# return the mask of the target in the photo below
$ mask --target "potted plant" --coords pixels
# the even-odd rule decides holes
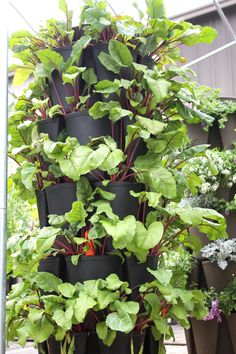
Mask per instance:
[[[236,239],[231,239],[229,240],[217,240],[203,247],[201,251],[203,256],[208,260],[203,262],[203,267],[208,287],[213,286],[218,292],[224,287],[231,281],[234,276],[236,271],[235,257],[235,253]]]
[[[235,297],[235,293],[236,279],[234,276],[234,279],[224,287],[224,289],[220,292],[219,297],[219,301],[220,307],[224,316],[226,317],[228,329],[230,334],[230,337],[234,352],[236,347],[235,338],[234,334],[233,334],[235,326],[235,312],[236,308]]]
[[[235,130],[234,120],[236,108],[235,98],[226,98],[220,97],[220,89],[213,89],[203,85],[199,85],[195,83],[192,85],[196,100],[198,101],[199,109],[203,112],[213,117],[214,117],[214,124],[212,120],[212,122],[205,125],[205,130],[208,131],[210,125],[210,133],[208,142],[214,147],[229,149],[233,148],[233,143],[235,139],[234,128]]]

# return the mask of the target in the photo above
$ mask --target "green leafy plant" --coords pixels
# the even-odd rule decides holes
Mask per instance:
[[[235,278],[220,292],[219,297],[219,305],[221,309],[223,314],[227,317],[229,316],[236,311],[236,298],[235,294],[236,282],[236,278]]]
[[[221,89],[213,89],[209,87],[203,85],[199,85],[195,83],[192,84],[195,98],[198,102],[199,108],[201,111],[217,119],[220,128],[223,129],[228,119],[228,116],[236,112],[236,103],[229,99],[221,99],[220,96]],[[209,125],[205,124],[205,129],[209,129]]]

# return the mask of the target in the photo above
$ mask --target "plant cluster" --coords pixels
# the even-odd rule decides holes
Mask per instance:
[[[208,315],[203,319],[207,321],[212,320],[216,318],[218,322],[222,322],[222,316],[229,317],[231,314],[236,312],[236,299],[235,295],[236,285],[236,279],[234,276],[234,279],[228,284],[227,284],[218,294],[214,288],[210,288],[209,290],[205,290],[204,292],[205,298],[205,305],[208,309],[209,310]]]
[[[200,110],[209,115],[217,119],[220,128],[223,129],[228,119],[228,115],[236,113],[236,102],[229,99],[220,98],[221,89],[213,89],[204,85],[199,85],[193,82],[192,87],[194,92],[195,98],[198,103]],[[209,126],[205,123],[204,130],[208,130]]]
[[[67,17],[63,24],[51,19],[36,36],[24,31],[14,34],[10,40],[10,47],[22,63],[13,67],[15,71],[14,84],[21,84],[32,74],[33,80],[15,103],[9,122],[9,153],[19,166],[13,176],[20,197],[33,201],[36,193],[39,213],[41,202],[45,211],[44,227],[33,231],[18,239],[14,248],[9,241],[9,254],[14,260],[11,272],[24,280],[13,288],[8,297],[8,339],[18,338],[21,345],[31,336],[36,343],[50,342],[52,337],[60,342],[60,353],[72,353],[76,344],[73,338],[75,333],[87,333],[96,328],[98,339],[111,348],[120,331],[129,337],[136,333],[143,335],[151,329],[153,338],[159,342],[159,353],[164,353],[163,338],[173,336],[167,320],[175,319],[188,328],[188,315],[201,319],[206,315],[203,294],[198,290],[187,290],[187,274],[191,266],[191,257],[180,251],[183,246],[199,252],[199,239],[190,233],[193,226],[213,240],[226,236],[225,217],[211,209],[191,206],[185,198],[187,189],[195,196],[203,181],[188,165],[196,158],[207,156],[207,145],[190,146],[185,123],[212,122],[212,117],[199,111],[192,90],[190,73],[177,65],[183,60],[178,46],[212,42],[217,33],[209,27],[194,26],[184,21],[176,22],[164,18],[164,4],[146,0],[148,14],[137,21],[128,16],[111,16],[104,1],[86,0],[81,12],[79,28],[73,30],[71,26],[72,15],[64,0],[60,0],[60,7]],[[68,282],[62,268],[71,264],[77,275],[84,259],[88,262],[98,257],[118,261],[122,273],[118,275],[107,269],[107,277],[73,282]],[[66,191],[61,199],[61,212],[50,212],[50,208],[57,209],[50,199],[50,192],[54,190],[58,196],[65,186]],[[133,278],[127,270],[130,260],[138,267],[135,277],[144,266],[145,276],[131,286]],[[42,264],[47,267],[47,263],[61,264],[55,275],[40,270]],[[171,260],[168,255],[171,250],[178,250],[181,258]],[[122,187],[125,191],[125,201],[120,198]],[[149,267],[150,258],[155,260],[155,267]],[[74,192],[70,200],[68,190]],[[94,262],[96,270],[101,266]],[[143,343],[139,353],[145,349]],[[121,188],[113,192],[115,186]]]

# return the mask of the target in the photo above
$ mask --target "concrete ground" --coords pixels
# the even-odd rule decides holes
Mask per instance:
[[[171,341],[168,342],[166,346],[167,350],[167,354],[188,354],[185,339],[184,332],[182,328],[178,325],[173,326],[173,327],[176,339],[174,343]],[[38,350],[34,349],[31,343],[27,343],[27,345],[24,349],[15,344],[12,344],[6,351],[7,354],[38,354]]]

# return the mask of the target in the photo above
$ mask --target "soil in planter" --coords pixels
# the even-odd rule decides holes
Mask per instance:
[[[80,256],[78,263],[76,266],[72,264],[70,256],[65,257],[66,261],[66,269],[65,282],[69,282],[73,284],[77,282],[83,282],[87,280],[98,279],[104,279],[108,276],[113,273],[117,275],[121,279],[123,279],[123,271],[122,262],[121,258],[117,256],[112,256],[107,255],[103,256]]]
[[[40,228],[42,228],[48,226],[48,211],[47,200],[45,190],[39,191],[39,190],[35,192],[37,204],[37,208],[38,212],[39,222]]]
[[[81,145],[85,145],[90,142],[90,138],[94,138],[102,136],[111,135],[112,129],[112,122],[106,117],[96,120],[94,120],[89,114],[87,110],[82,112],[74,112],[67,115],[65,119],[67,134],[72,137],[76,137]]]
[[[47,187],[45,190],[47,198],[48,212],[48,214],[52,214],[63,215],[71,210],[73,201],[76,201],[76,184],[74,183],[61,183],[63,184],[58,184]]]
[[[156,271],[158,262],[158,257],[153,255],[149,255],[145,263],[139,263],[135,256],[125,258],[126,259],[125,265],[126,271],[126,279],[129,283],[130,288],[132,289],[132,293],[131,298],[135,300],[138,296],[139,295],[138,286],[147,282],[151,282],[155,279],[153,275],[152,274],[148,272],[147,268],[149,268]]]
[[[129,192],[132,191],[136,192],[140,192],[144,190],[144,185],[136,183],[126,182],[110,182],[107,186],[103,186],[101,182],[97,182],[93,184],[95,188],[98,187],[104,190],[115,194],[116,195],[115,199],[111,201],[111,205],[113,212],[121,218],[123,218],[129,215],[134,215],[138,220],[142,218],[143,211],[143,207],[139,205],[138,198],[131,196]]]
[[[131,335],[120,332],[116,332],[116,337],[113,343],[110,347],[106,346],[100,339],[98,340],[100,352],[100,354],[132,354],[131,350]],[[142,341],[144,341],[144,334],[135,334],[132,336],[133,338],[133,342],[134,350],[133,354],[139,354],[140,348],[141,350]]]
[[[223,270],[218,266],[216,262],[212,263],[209,261],[203,261],[202,263],[206,280],[208,288],[210,287],[214,287],[218,292],[222,290],[229,282],[233,280],[233,278],[236,274],[236,262],[232,262],[232,261],[228,262],[228,266]]]
[[[192,320],[191,318],[191,325],[193,333],[194,340],[197,354],[216,354],[217,352],[218,338],[219,328],[219,324],[216,320],[206,321],[200,321],[193,318]]]
[[[39,134],[42,133],[48,134],[50,139],[53,141],[57,141],[59,135],[61,131],[65,128],[65,124],[64,117],[57,117],[55,118],[38,121],[38,132]]]

